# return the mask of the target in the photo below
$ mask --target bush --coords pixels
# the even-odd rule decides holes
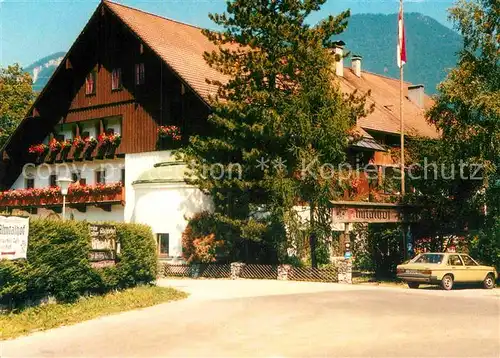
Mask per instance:
[[[224,241],[219,239],[217,233],[217,226],[216,221],[211,213],[205,211],[197,214],[190,219],[188,224],[182,235],[183,258],[189,263],[206,263],[215,262],[218,256],[224,249]]]
[[[500,269],[500,218],[498,218],[484,229],[475,234],[470,240],[469,249],[471,256],[479,260],[482,264],[495,266],[498,272]]]
[[[156,243],[151,228],[145,225],[137,224],[116,224],[118,240],[121,245],[121,252],[118,256],[118,263],[116,267],[119,288],[123,288],[132,287],[144,283],[150,283],[156,280],[158,265]]]
[[[67,222],[44,219],[31,219],[28,243],[27,260],[0,261],[0,304],[12,306],[21,306],[28,300],[36,300],[45,296],[54,296],[59,302],[70,302],[87,293],[104,293],[111,290],[132,287],[142,283],[150,283],[156,279],[157,267],[156,245],[150,228],[142,225],[130,224],[115,224],[117,228],[117,238],[121,246],[121,253],[117,255],[117,263],[114,267],[93,268],[89,260],[91,245],[88,222],[65,221]]]

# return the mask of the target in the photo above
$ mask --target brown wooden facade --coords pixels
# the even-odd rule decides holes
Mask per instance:
[[[189,135],[204,128],[210,109],[208,105],[199,97],[149,48],[116,16],[101,3],[45,88],[37,99],[29,115],[23,122],[4,149],[1,171],[2,190],[9,188],[21,172],[23,165],[30,161],[28,150],[30,145],[40,143],[62,126],[72,128],[73,135],[82,134],[82,127],[91,123],[96,125],[99,133],[105,130],[107,118],[120,118],[122,141],[116,152],[117,155],[153,151],[157,149],[157,131],[159,126],[173,124],[181,127],[184,141],[188,139]],[[96,73],[95,94],[86,94],[85,78],[92,70]],[[117,68],[121,69],[122,89],[112,90],[112,71]],[[144,64],[145,84],[136,85],[135,66],[140,63]]]

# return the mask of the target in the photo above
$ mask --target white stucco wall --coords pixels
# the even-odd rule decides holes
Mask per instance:
[[[85,220],[91,222],[123,222],[124,206],[117,204],[112,206],[112,212],[105,211],[100,208],[92,206],[87,206],[86,212],[81,212],[73,208],[67,207],[66,210],[66,218],[69,219],[73,217],[76,220],[82,221]],[[51,210],[39,209],[36,216],[43,217],[58,217],[62,218],[62,214],[55,213]]]
[[[134,186],[135,188],[135,206],[131,217],[131,221],[150,225],[155,235],[159,233],[169,233],[169,256],[181,256],[182,249],[181,236],[187,224],[187,220],[196,213],[206,210],[212,210],[212,203],[210,198],[205,195],[198,189],[184,184],[138,184]]]
[[[90,185],[95,183],[96,176],[95,172],[100,169],[104,169],[106,173],[106,183],[113,183],[121,181],[121,169],[124,168],[125,160],[121,158],[122,159],[104,160],[100,160],[66,163],[44,164],[38,166],[30,165],[31,164],[26,165],[21,174],[16,180],[11,188],[16,189],[25,188],[25,181],[26,175],[31,175],[35,180],[35,188],[40,188],[49,186],[49,178],[52,173],[57,174],[59,178],[66,176],[71,178],[71,173],[78,171],[80,172],[81,178],[86,178],[86,183]]]
[[[174,160],[171,151],[156,151],[152,152],[148,152],[132,154],[126,154],[125,159],[125,168],[126,172],[125,185],[126,196],[125,215],[125,222],[133,222],[132,217],[135,206],[135,193],[132,184],[142,173],[153,168],[155,164]]]

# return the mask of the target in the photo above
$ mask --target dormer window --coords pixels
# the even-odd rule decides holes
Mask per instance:
[[[122,83],[121,68],[116,68],[112,70],[112,90],[121,90],[122,88]]]
[[[96,73],[95,71],[91,71],[87,76],[85,81],[86,89],[86,95],[94,95],[96,92]]]
[[[143,85],[145,82],[145,68],[144,63],[140,63],[135,65],[135,81],[136,85]]]

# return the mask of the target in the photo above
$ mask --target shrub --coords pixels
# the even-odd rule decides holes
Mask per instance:
[[[44,296],[53,296],[60,302],[70,302],[87,293],[104,293],[111,290],[132,287],[142,283],[150,283],[156,279],[157,265],[156,245],[150,228],[144,225],[115,223],[117,230],[117,238],[121,246],[121,252],[117,256],[116,266],[93,269],[89,260],[91,245],[88,222],[65,221],[67,222],[45,219],[31,219],[28,243],[27,260],[0,261],[0,304],[12,306],[21,306],[28,300],[35,300]]]
[[[155,240],[151,228],[145,225],[137,224],[115,224],[117,228],[117,238],[121,246],[121,252],[118,256],[118,262],[116,268],[118,279],[118,284],[120,288],[132,287],[142,283],[150,283],[156,281],[158,264],[157,259],[157,250]]]
[[[37,290],[54,296],[59,301],[73,301],[87,291],[95,291],[99,286],[99,275],[92,268],[89,261],[90,239],[89,235],[88,224],[84,222],[68,221],[64,222],[55,220],[31,219],[30,224],[27,259],[31,267],[37,270],[30,282],[32,286],[36,286]]]
[[[475,234],[470,240],[469,249],[471,256],[477,259],[482,263],[488,265],[492,265],[496,267],[497,271],[500,271],[500,217],[484,229]]]
[[[217,225],[215,220],[211,213],[205,211],[197,214],[192,218],[190,220],[182,235],[183,258],[189,263],[197,262],[200,263],[206,263],[215,262],[219,254],[224,251],[224,241],[218,238],[217,231]]]

